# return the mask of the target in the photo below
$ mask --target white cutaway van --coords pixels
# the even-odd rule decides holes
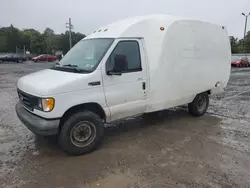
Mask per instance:
[[[30,74],[19,79],[17,86],[19,101],[16,106],[16,111],[19,118],[33,133],[40,135],[58,135],[59,143],[63,150],[72,155],[80,155],[94,150],[102,140],[104,132],[104,123],[136,115],[158,111],[177,106],[187,104],[190,113],[195,116],[202,116],[206,111],[209,104],[209,95],[221,92],[227,85],[230,74],[231,54],[229,38],[226,29],[222,26],[201,21],[162,15],[154,15],[126,19],[100,28],[76,44],[62,59],[56,67]]]

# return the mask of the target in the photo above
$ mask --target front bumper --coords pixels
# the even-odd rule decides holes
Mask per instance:
[[[45,119],[41,117],[35,115],[31,113],[24,108],[20,102],[19,101],[16,105],[16,112],[18,117],[21,121],[29,130],[38,135],[47,136],[52,135],[56,135],[59,133],[59,129],[60,119]]]

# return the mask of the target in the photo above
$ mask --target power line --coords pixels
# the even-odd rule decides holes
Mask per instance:
[[[67,23],[66,24],[66,28],[70,29],[69,30],[69,40],[70,50],[72,47],[72,36],[71,31],[72,33],[73,26],[71,22],[71,18],[69,18],[69,22]]]

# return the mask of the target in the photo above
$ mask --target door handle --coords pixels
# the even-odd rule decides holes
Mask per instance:
[[[94,82],[89,82],[88,85],[91,86],[101,85],[101,82],[100,81],[96,81]]]
[[[144,82],[142,82],[142,89],[145,90],[146,88],[146,83]]]

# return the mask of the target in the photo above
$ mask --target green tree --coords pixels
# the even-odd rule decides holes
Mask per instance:
[[[7,34],[5,30],[5,28],[1,28],[0,31],[0,51],[4,52],[8,51],[8,39]]]
[[[28,45],[26,45],[30,48],[29,49],[31,52],[36,54],[45,53],[46,49],[45,37],[38,31],[37,31],[33,29],[25,29],[23,32],[25,37],[28,41]]]
[[[244,50],[246,53],[250,53],[250,31],[248,31],[245,38],[244,43]]]
[[[47,28],[45,29],[43,34],[46,36],[51,36],[55,34],[53,29],[49,28]]]
[[[84,38],[86,37],[86,35],[78,32],[77,33],[73,32],[72,35],[72,44],[74,45]]]
[[[239,43],[238,38],[236,38],[232,36],[230,38],[231,48],[231,52],[234,53],[239,53],[240,51]]]
[[[62,50],[65,54],[69,49],[69,34],[67,30],[65,33],[59,35],[54,33],[53,29],[49,28],[46,28],[42,34],[38,31],[34,29],[29,29],[19,30],[12,25],[9,27],[4,27],[0,28],[0,52],[16,52],[16,48],[17,46],[20,50],[21,49],[25,46],[26,50],[28,50],[32,53],[34,54],[49,53],[54,53],[58,50]],[[85,35],[81,33],[77,32],[78,33],[72,32],[72,44],[74,45],[78,42],[83,38],[85,37]]]
[[[4,27],[0,29],[0,37],[1,43],[0,47],[2,48],[1,51],[3,50],[6,51],[6,50],[10,52],[14,52],[16,51],[16,47],[19,46],[19,45],[21,41],[21,34],[19,30],[12,25],[9,27]]]
[[[53,29],[49,28],[46,28],[43,33],[43,37],[45,38],[46,49],[46,53],[53,53],[55,46],[56,46],[54,38],[55,38],[55,35]]]

